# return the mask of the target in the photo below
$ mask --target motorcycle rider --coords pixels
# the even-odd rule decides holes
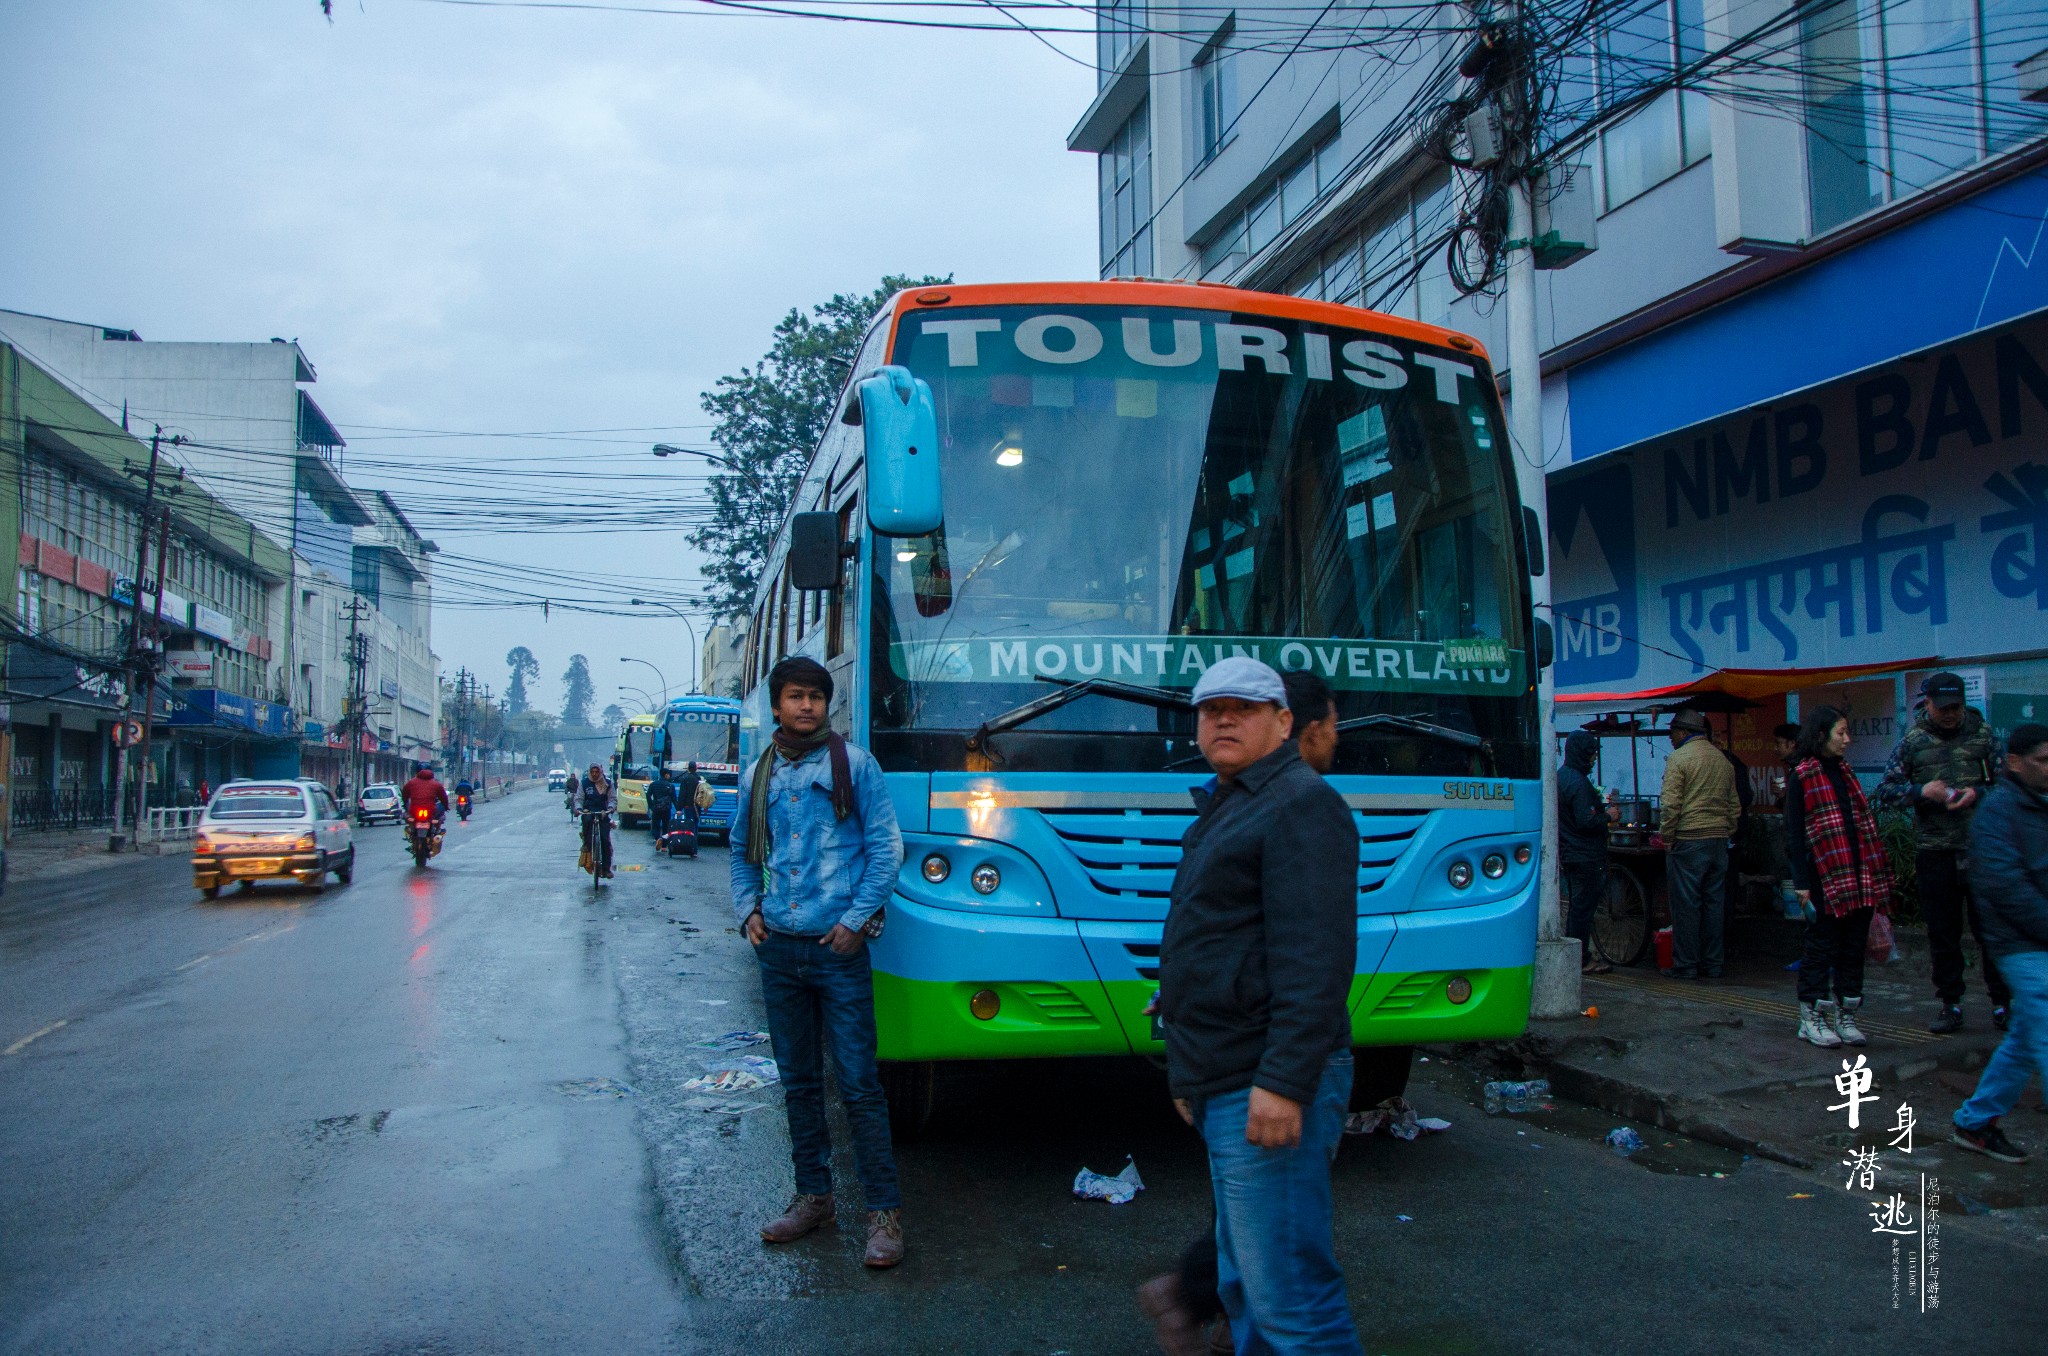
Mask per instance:
[[[599,833],[600,875],[604,878],[614,877],[609,813],[616,809],[616,785],[607,777],[601,764],[592,762],[586,775],[571,783],[572,808],[585,822],[595,815]]]
[[[447,791],[435,776],[431,764],[422,763],[418,767],[415,776],[404,783],[401,790],[408,825],[413,821],[418,807],[426,806],[430,812],[433,830],[438,836],[450,802]]]
[[[463,810],[465,819],[468,807],[463,803],[471,800],[473,795],[473,786],[465,776],[457,781],[453,789],[458,808]]]

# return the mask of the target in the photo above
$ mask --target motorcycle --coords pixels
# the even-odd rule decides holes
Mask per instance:
[[[455,802],[459,817],[462,821],[466,822],[470,816],[471,810],[471,803],[470,796],[464,792],[456,796]]]
[[[431,809],[421,805],[414,810],[408,825],[408,844],[416,867],[424,868],[430,858],[438,854],[442,846],[442,834],[434,821]]]

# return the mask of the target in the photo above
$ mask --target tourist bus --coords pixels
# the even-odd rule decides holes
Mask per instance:
[[[657,715],[644,713],[629,717],[618,737],[613,760],[613,773],[617,794],[617,810],[622,827],[635,827],[645,824],[648,814],[645,791],[655,775],[654,747],[659,735],[661,720]]]
[[[713,804],[701,812],[698,826],[700,837],[728,839],[737,799],[740,702],[736,699],[694,694],[672,699],[668,704],[656,761],[680,776],[693,762],[713,791]]]
[[[1320,674],[1335,691],[1342,735],[1332,782],[1351,807],[1358,832],[1356,975],[1349,1001],[1358,1045],[1514,1037],[1527,1021],[1537,929],[1541,821],[1537,671],[1549,632],[1531,616],[1532,544],[1488,355],[1472,338],[1385,314],[1207,285],[1123,282],[948,286],[899,293],[867,332],[844,392],[767,559],[745,639],[740,764],[750,765],[772,725],[765,677],[784,654],[814,656],[833,673],[832,727],[872,751],[888,778],[906,853],[872,954],[880,1049],[893,1108],[914,1123],[930,1111],[934,1061],[1163,1053],[1158,1030],[1143,1011],[1155,991],[1171,879],[1205,768],[1186,695],[1208,665],[1234,653]]]

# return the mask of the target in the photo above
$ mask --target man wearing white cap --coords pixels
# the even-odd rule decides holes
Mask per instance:
[[[1235,656],[1209,668],[1194,690],[1198,745],[1218,776],[1194,793],[1199,815],[1184,840],[1162,942],[1159,1002],[1172,1094],[1207,1144],[1218,1220],[1219,1288],[1239,1353],[1360,1353],[1360,1348],[1334,1249],[1330,1166],[1339,1140],[1352,1077],[1348,996],[1355,964],[1358,832],[1340,796],[1299,757],[1281,675],[1257,660]]]

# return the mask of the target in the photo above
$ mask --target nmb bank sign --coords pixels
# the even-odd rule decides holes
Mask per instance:
[[[2035,317],[1634,446],[1554,478],[1549,489],[1560,686],[1641,688],[1685,681],[1711,668],[1844,665],[1927,655],[1984,655],[2048,647],[2048,318]]]

